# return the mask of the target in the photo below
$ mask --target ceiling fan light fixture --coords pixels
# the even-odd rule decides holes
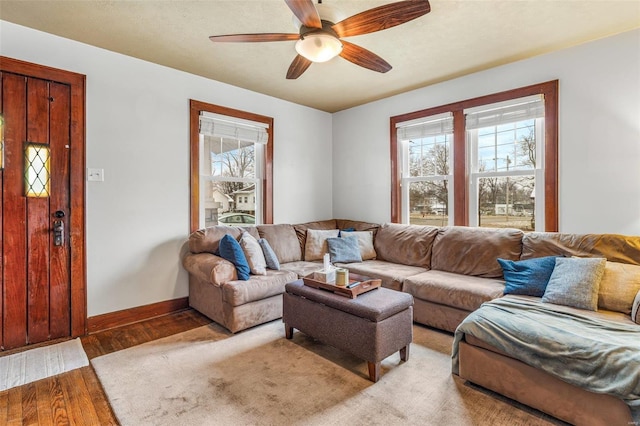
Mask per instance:
[[[307,34],[296,42],[295,48],[298,54],[313,62],[324,62],[328,61],[341,53],[343,46],[339,39],[330,34],[320,32],[316,33]]]

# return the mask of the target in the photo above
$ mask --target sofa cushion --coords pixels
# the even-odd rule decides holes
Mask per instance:
[[[281,265],[281,270],[285,270],[294,272],[299,277],[303,277],[308,275],[316,271],[323,269],[323,262],[316,262],[298,261],[296,262],[289,262]]]
[[[601,280],[604,273],[606,262],[605,258],[565,258],[557,257],[556,264],[544,294],[542,298],[542,302],[568,306],[593,311],[597,311],[598,293]]]
[[[381,224],[360,221],[344,219],[336,219],[336,228],[341,230],[352,229],[356,231],[372,231],[374,239]]]
[[[359,263],[342,264],[338,263],[336,266],[347,268],[351,272],[359,274],[370,278],[381,279],[383,287],[389,288],[394,290],[401,291],[403,287],[403,283],[407,277],[427,271],[427,268],[413,266],[393,263],[381,260],[369,260]]]
[[[627,236],[611,234],[573,234],[533,232],[524,234],[523,239],[522,259],[554,255],[559,256],[604,257],[609,261],[640,265],[640,236]]]
[[[237,227],[241,232],[246,232],[248,233],[256,239],[260,238],[258,230],[256,226],[254,225],[248,225],[246,226],[241,226]]]
[[[302,260],[302,253],[294,227],[289,224],[279,224],[277,225],[259,225],[258,227],[259,236],[268,240],[280,263],[298,261]]]
[[[376,235],[374,245],[378,259],[393,263],[428,268],[431,261],[432,245],[438,231],[436,227],[387,223],[381,226]]]
[[[219,253],[219,242],[225,235],[230,234],[235,238],[239,238],[242,232],[242,229],[234,226],[214,226],[206,228],[200,229],[192,233],[189,238],[189,248],[192,253]]]
[[[230,281],[222,285],[223,301],[232,306],[238,306],[255,301],[264,299],[271,296],[282,294],[286,283],[298,279],[294,272],[286,271],[273,271],[269,270],[266,275],[253,276],[247,281]]]
[[[224,258],[235,265],[239,281],[240,279],[245,281],[249,279],[250,271],[248,263],[241,246],[235,238],[229,234],[227,234],[220,240],[219,247],[220,257]]]
[[[275,253],[266,239],[261,238],[257,240],[262,249],[266,264],[269,269],[280,270],[280,264],[278,259]]]
[[[243,232],[239,242],[247,260],[251,273],[255,275],[266,275],[266,261],[261,247],[256,238],[251,235],[247,232]]]
[[[183,260],[183,265],[188,272],[194,275],[203,282],[210,282],[218,286],[229,281],[238,280],[236,269],[234,264],[218,256],[208,253],[188,253]]]
[[[224,235],[229,234],[238,240],[243,231],[248,233],[257,238],[259,237],[258,232],[255,226],[242,227],[217,225],[197,230],[192,233],[189,238],[189,248],[192,253],[215,253],[219,252],[219,243]]]
[[[632,306],[635,295],[640,291],[640,266],[607,261],[603,277],[598,292],[598,308],[630,314],[632,310]]]
[[[509,260],[519,260],[521,252],[521,243],[523,231],[515,229],[501,229],[454,226],[449,226],[440,228],[433,244],[433,252],[431,262],[431,269],[487,278],[503,278],[502,268],[497,261],[498,258]]]
[[[303,253],[306,245],[307,229],[328,230],[338,229],[336,222],[333,218],[328,220],[316,221],[293,225],[301,248]]]
[[[377,255],[374,247],[373,238],[373,231],[341,231],[339,236],[344,237],[355,236],[358,240],[359,249],[362,260],[368,260],[375,259]]]
[[[323,260],[324,254],[328,253],[327,239],[338,237],[339,231],[338,229],[328,230],[323,230],[307,229],[307,233],[304,258],[305,261]]]
[[[556,256],[546,256],[548,257],[537,258],[518,261],[496,259],[503,269],[503,273],[506,284],[504,294],[515,294],[542,297],[555,266]]]
[[[329,238],[327,240],[331,263],[335,263],[339,262],[346,263],[362,262],[358,238],[354,236]]]
[[[432,270],[407,278],[404,283],[403,291],[412,294],[415,298],[452,307],[469,311],[476,310],[483,303],[502,296],[505,285],[504,281],[500,279],[484,278],[441,271]]]

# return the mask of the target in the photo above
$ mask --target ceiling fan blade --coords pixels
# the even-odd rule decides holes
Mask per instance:
[[[312,0],[285,0],[285,2],[297,18],[304,26],[312,28],[322,28],[322,25],[320,17],[314,5]]]
[[[287,41],[294,41],[300,38],[299,34],[273,33],[261,33],[257,34],[242,34],[228,35],[210,36],[209,39],[214,42],[264,42]]]
[[[297,79],[301,75],[308,69],[312,62],[300,55],[297,55],[292,62],[288,70],[286,78],[289,79]]]
[[[406,0],[377,7],[352,16],[341,21],[331,27],[337,33],[339,37],[347,37],[370,33],[393,27],[407,22],[426,14],[430,11],[430,5],[428,0]]]
[[[368,69],[382,73],[385,73],[392,69],[391,65],[379,56],[372,52],[366,49],[351,43],[341,40],[343,45],[343,49],[339,56],[355,64]]]

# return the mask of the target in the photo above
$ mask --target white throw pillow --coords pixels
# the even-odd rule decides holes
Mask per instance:
[[[305,248],[305,261],[322,260],[325,253],[328,253],[327,238],[333,238],[338,237],[339,231],[338,229],[332,230],[321,230],[307,229]]]
[[[366,260],[375,259],[377,256],[374,246],[373,239],[373,231],[340,231],[340,237],[357,236],[361,256],[363,261]]]
[[[255,275],[266,275],[266,261],[261,247],[256,238],[251,235],[247,232],[243,232],[239,242],[247,259],[251,273]]]

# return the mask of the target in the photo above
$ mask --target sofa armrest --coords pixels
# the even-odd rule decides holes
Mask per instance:
[[[635,323],[640,324],[640,290],[639,290],[634,300],[632,310],[631,318]]]
[[[188,253],[183,260],[183,265],[187,271],[205,282],[210,282],[216,286],[220,286],[226,282],[233,281],[238,279],[235,266],[230,262],[218,256],[208,253]]]

